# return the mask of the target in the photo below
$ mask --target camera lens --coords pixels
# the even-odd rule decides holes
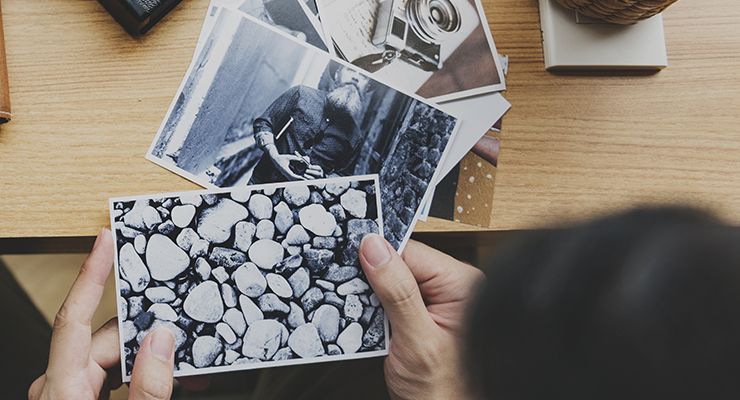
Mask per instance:
[[[456,32],[460,29],[461,25],[460,15],[458,10],[451,0],[408,0],[406,11],[407,17],[414,32],[422,39],[430,43],[438,44],[444,41],[444,36]]]

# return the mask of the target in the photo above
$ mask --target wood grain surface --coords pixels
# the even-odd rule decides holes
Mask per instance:
[[[500,51],[511,56],[508,98],[515,106],[505,120],[501,155],[490,215],[481,222],[493,230],[515,230],[582,218],[638,204],[664,202],[693,204],[714,209],[736,222],[740,222],[740,29],[740,9],[734,0],[679,1],[665,15],[670,68],[653,76],[555,76],[544,71],[536,0],[483,0]],[[41,238],[94,236],[107,222],[107,198],[112,196],[196,189],[195,185],[145,160],[143,157],[189,64],[207,5],[207,0],[186,0],[144,38],[132,40],[94,0],[2,0],[14,121],[0,128],[0,238]],[[481,229],[434,219],[418,226],[419,231],[464,231]]]

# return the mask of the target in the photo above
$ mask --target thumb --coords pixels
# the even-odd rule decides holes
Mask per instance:
[[[129,399],[138,400],[151,400],[155,399],[160,400],[169,399],[171,395],[173,386],[174,352],[175,341],[173,335],[168,329],[161,327],[147,335],[143,341],[135,360],[130,389]]]
[[[391,324],[394,337],[403,337],[414,339],[421,332],[434,328],[435,324],[428,313],[417,283],[410,269],[396,251],[382,236],[375,234],[368,234],[363,240],[360,247],[360,260],[365,274],[380,301]]]

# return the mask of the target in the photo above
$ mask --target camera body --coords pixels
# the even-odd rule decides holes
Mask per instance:
[[[383,46],[385,50],[395,53],[395,58],[399,58],[420,68],[425,71],[436,71],[442,68],[442,47],[447,39],[459,31],[462,24],[459,10],[451,0],[406,0],[405,5],[397,3],[396,0],[382,0],[379,5],[372,42],[376,46]]]
[[[182,0],[98,0],[106,9],[127,32],[133,36],[139,36],[144,34],[148,31],[178,4]]]

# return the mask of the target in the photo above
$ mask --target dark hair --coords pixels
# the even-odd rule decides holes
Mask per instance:
[[[707,214],[695,210],[670,208],[639,210],[598,220],[568,229],[527,233],[500,250],[489,264],[487,281],[471,311],[466,346],[466,359],[475,389],[485,398],[500,400],[531,399],[697,399],[740,398],[740,230],[725,225]]]

